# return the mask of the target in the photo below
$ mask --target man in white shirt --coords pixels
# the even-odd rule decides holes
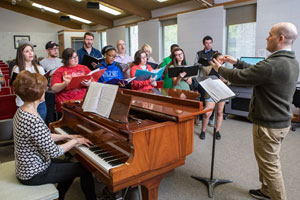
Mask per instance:
[[[44,68],[46,72],[51,71],[50,73],[50,77],[55,71],[55,70],[62,66],[63,66],[62,60],[59,58],[58,57],[58,49],[59,45],[52,41],[49,41],[46,45],[45,47],[48,54],[48,57],[40,61],[40,65]],[[55,121],[55,94],[51,91],[50,86],[49,88],[45,93],[45,97],[47,108],[47,114],[45,122],[48,124],[54,121]],[[47,77],[48,78],[49,86],[51,81],[51,80],[52,79]]]
[[[117,52],[116,56],[115,61],[116,62],[120,63],[122,68],[122,71],[124,79],[130,78],[130,68],[127,64],[133,62],[133,58],[131,56],[127,55],[126,54],[126,45],[124,41],[122,40],[118,40],[116,45],[117,47]],[[125,65],[122,65],[123,64]]]

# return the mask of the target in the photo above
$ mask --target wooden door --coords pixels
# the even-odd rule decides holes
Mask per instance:
[[[58,35],[59,47],[59,57],[62,57],[62,53],[64,49],[64,34],[60,34]]]

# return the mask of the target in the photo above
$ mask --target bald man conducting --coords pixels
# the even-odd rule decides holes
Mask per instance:
[[[254,151],[259,170],[259,179],[261,183],[261,188],[257,190],[250,190],[249,194],[258,199],[286,200],[286,195],[279,157],[280,148],[283,140],[287,134],[290,128],[290,123],[292,115],[291,106],[292,99],[295,89],[299,72],[299,65],[295,58],[295,53],[291,48],[297,36],[297,31],[296,26],[290,23],[284,22],[273,25],[267,38],[267,49],[271,54],[269,57],[255,65],[251,65],[229,56],[225,56],[224,61],[233,64],[237,69],[228,69],[223,67],[214,59],[214,69],[223,77],[232,83],[243,84],[250,84],[254,86],[253,93],[250,105],[248,118],[253,122],[253,135]]]

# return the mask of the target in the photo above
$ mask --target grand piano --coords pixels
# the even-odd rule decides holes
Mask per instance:
[[[79,134],[89,139],[95,144],[92,147],[78,146],[74,148],[74,152],[77,159],[114,192],[132,186],[141,186],[143,200],[154,200],[158,199],[158,191],[160,182],[166,174],[185,163],[186,156],[192,153],[193,149],[194,121],[195,116],[205,112],[203,108],[202,102],[195,100],[200,95],[194,92],[172,89],[161,89],[142,92],[123,89],[119,89],[119,93],[124,97],[118,97],[118,103],[126,102],[125,97],[128,97],[131,105],[125,120],[125,121],[114,120],[115,117],[105,118],[93,113],[83,111],[79,102],[68,102],[63,105],[63,117],[59,121],[51,123],[49,127],[53,132],[61,134]],[[122,106],[119,105],[119,112],[122,113]]]

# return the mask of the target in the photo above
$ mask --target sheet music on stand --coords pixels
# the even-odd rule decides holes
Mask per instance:
[[[92,82],[87,92],[83,103],[82,108],[84,112],[92,112],[100,115],[101,116],[108,118],[110,115],[116,96],[118,90],[118,86],[116,85],[97,83],[99,82]]]
[[[203,88],[216,103],[230,99],[236,96],[236,94],[226,85],[220,79],[216,79],[208,78],[204,80],[199,82],[199,83]]]

